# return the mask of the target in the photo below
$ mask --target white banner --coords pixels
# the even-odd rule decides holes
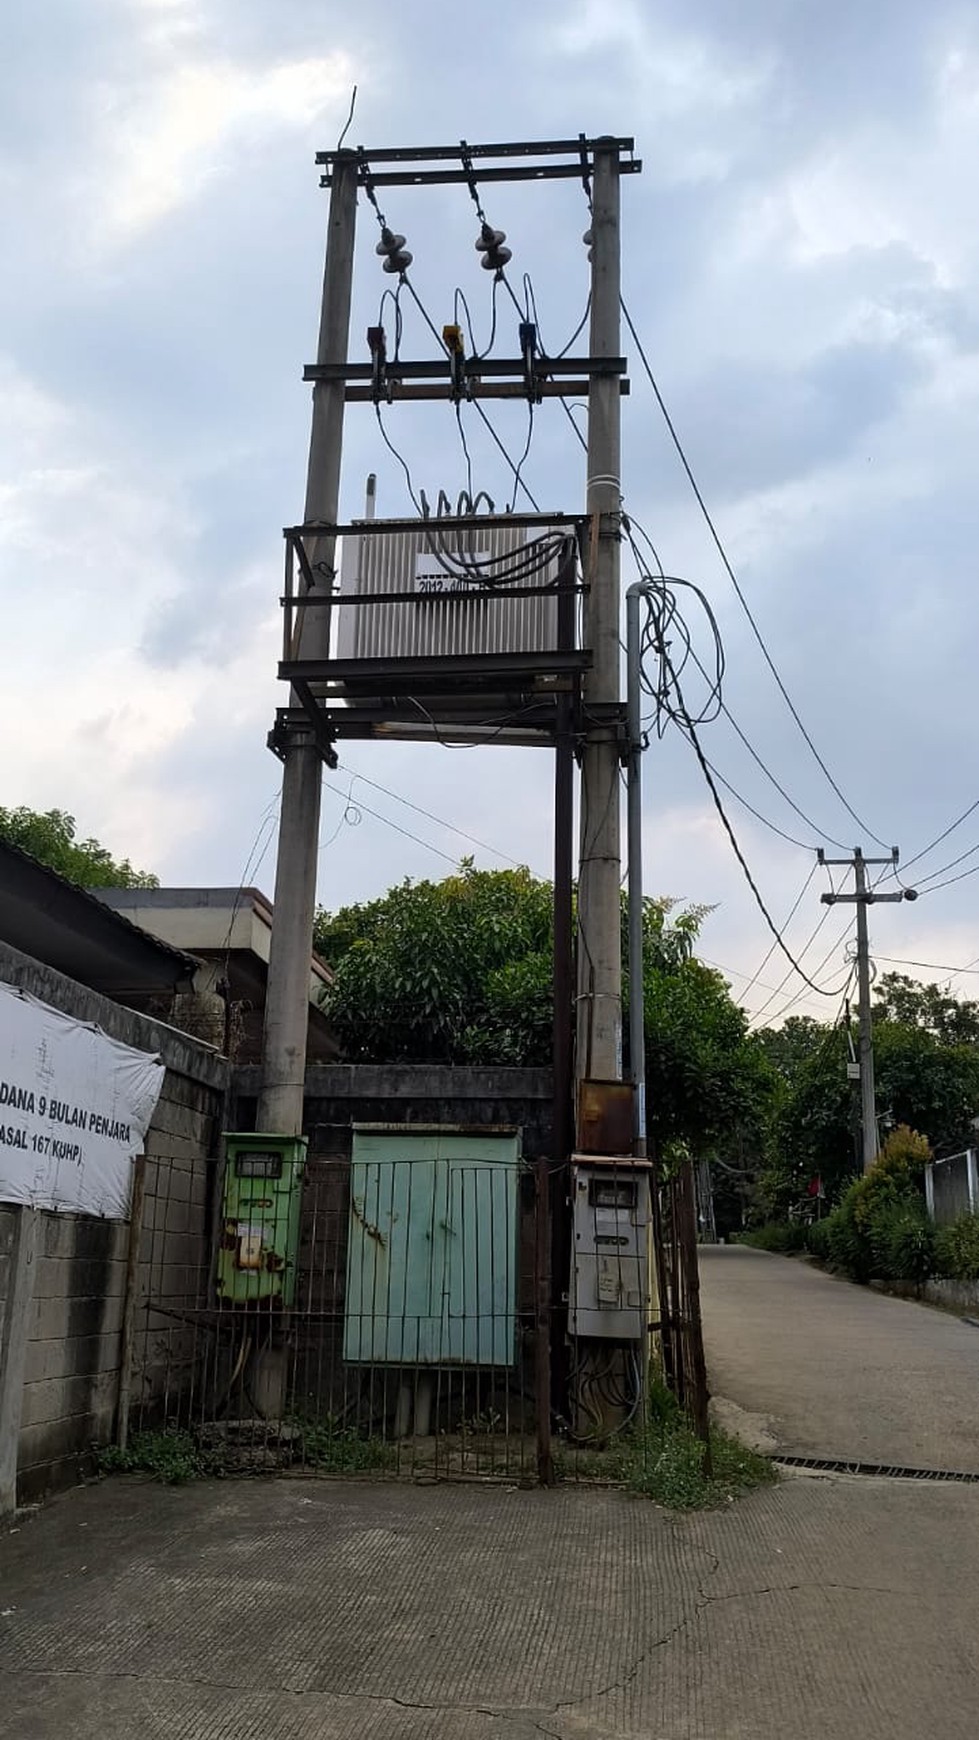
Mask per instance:
[[[10,986],[0,985],[0,1202],[17,1203],[63,1212],[81,1212],[121,1219],[129,1217],[132,1160],[140,1151],[162,1088],[165,1067],[157,1055],[140,1052]]]

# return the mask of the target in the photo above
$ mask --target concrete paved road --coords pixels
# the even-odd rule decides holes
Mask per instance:
[[[542,1491],[336,1482],[226,1482],[173,1490],[124,1479],[72,1493],[0,1539],[0,1736],[10,1740],[382,1740],[760,1740],[973,1740],[976,1731],[979,1642],[974,1599],[979,1547],[979,1488],[866,1480],[792,1478],[714,1513],[675,1519],[640,1499],[601,1489]]]
[[[711,1246],[701,1248],[701,1280],[708,1364],[712,1391],[767,1419],[779,1446],[789,1453],[853,1459],[882,1464],[979,1472],[979,1329],[934,1308],[888,1297],[828,1275],[810,1264],[741,1247]]]

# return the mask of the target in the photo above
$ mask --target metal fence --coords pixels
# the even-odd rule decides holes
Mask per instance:
[[[979,1213],[979,1172],[976,1149],[969,1150],[932,1162],[926,1167],[925,1178],[926,1201],[931,1218],[940,1226],[948,1225],[962,1214]]]
[[[697,1299],[695,1208],[689,1167],[653,1197],[654,1293],[648,1343],[638,1350],[591,1348],[591,1364],[567,1339],[567,1279],[555,1265],[551,1215],[563,1215],[562,1168],[522,1163],[509,1171],[475,1162],[435,1170],[411,1159],[357,1172],[348,1155],[317,1155],[307,1162],[302,1187],[297,1258],[292,1274],[277,1267],[268,1253],[280,1245],[281,1197],[253,1207],[248,1226],[222,1220],[222,1176],[201,1162],[155,1160],[153,1187],[145,1203],[123,1436],[180,1432],[201,1467],[232,1472],[374,1473],[436,1479],[503,1477],[529,1483],[594,1471],[594,1453],[636,1418],[637,1382],[657,1373],[661,1333],[664,1372],[697,1426],[706,1431],[706,1389]],[[236,1292],[227,1280],[234,1239]]]

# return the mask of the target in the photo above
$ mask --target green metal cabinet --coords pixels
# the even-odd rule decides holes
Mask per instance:
[[[273,1301],[290,1308],[295,1300],[302,1179],[307,1147],[306,1138],[236,1133],[227,1135],[222,1232],[217,1265],[217,1290],[220,1300],[239,1305]]]
[[[345,1305],[344,1358],[351,1362],[391,1365],[512,1365],[516,1356],[519,1131],[367,1125],[354,1128]]]

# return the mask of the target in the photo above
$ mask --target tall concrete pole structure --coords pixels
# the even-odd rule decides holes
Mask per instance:
[[[263,1072],[257,1112],[257,1128],[285,1135],[301,1134],[308,1020],[311,942],[315,908],[322,770],[321,755],[309,725],[294,727],[285,749],[271,941],[263,1036]],[[347,365],[357,198],[357,154],[351,151],[338,154],[331,191],[317,358],[318,363]],[[345,388],[343,378],[314,383],[304,522],[338,522]],[[295,658],[326,658],[329,651],[330,608],[320,606],[298,613],[298,643],[292,652]],[[329,535],[307,541],[307,554],[315,582],[307,596],[333,591],[336,538]]]
[[[858,991],[858,1056],[860,1075],[862,1154],[864,1172],[872,1165],[878,1153],[878,1138],[871,996],[869,944],[867,912],[868,892],[865,860],[858,848],[854,854]]]
[[[873,1165],[879,1150],[878,1146],[869,946],[867,908],[870,903],[893,903],[917,898],[916,890],[908,888],[889,893],[878,893],[867,885],[867,867],[874,865],[897,865],[899,858],[898,848],[893,848],[890,858],[868,860],[857,846],[851,859],[827,859],[820,849],[818,857],[821,864],[852,867],[854,872],[854,894],[824,893],[821,897],[823,905],[852,904],[856,907],[859,1042],[858,1055],[860,1075],[862,1152],[863,1168],[865,1172]]]
[[[587,509],[590,521],[586,642],[593,657],[584,681],[585,733],[581,770],[580,870],[578,900],[578,969],[577,1078],[615,1080],[622,1075],[622,990],[620,898],[621,860],[619,779],[620,627],[621,427],[619,379],[614,375],[598,373],[591,377],[588,400]],[[592,204],[590,354],[596,360],[617,358],[620,344],[620,163],[616,141],[595,141]]]

